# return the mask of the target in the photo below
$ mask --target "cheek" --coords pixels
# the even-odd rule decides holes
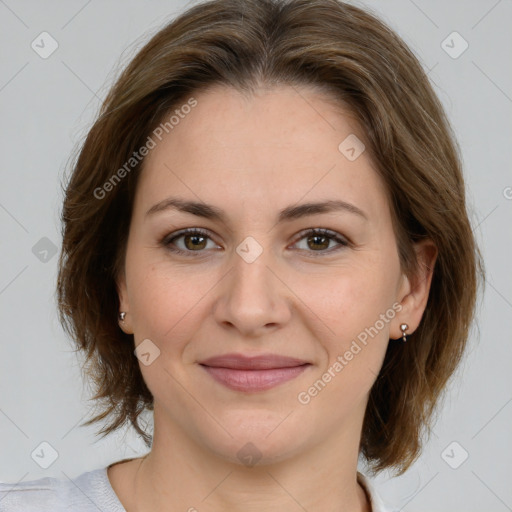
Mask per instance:
[[[299,297],[303,298],[305,305],[309,307],[320,324],[323,324],[326,331],[333,338],[343,340],[354,337],[366,328],[371,326],[392,306],[394,298],[394,290],[396,286],[394,269],[388,264],[384,264],[383,259],[367,258],[362,256],[356,264],[337,269],[320,276],[313,276],[303,275],[294,279],[294,290]]]
[[[316,279],[314,285],[305,278],[302,282],[303,287],[298,295],[307,297],[306,304],[317,314],[317,338],[323,347],[324,357],[317,376],[322,382],[313,382],[312,396],[320,392],[325,383],[328,389],[317,402],[328,406],[328,402],[335,396],[348,407],[354,405],[368,392],[381,368],[388,344],[390,323],[396,315],[394,290],[399,267],[392,254],[378,256],[367,254],[358,254],[358,263],[341,269],[336,273]]]
[[[163,396],[173,390],[173,395],[186,406],[187,400],[179,392],[180,387],[171,375],[181,382],[186,379],[185,370],[182,364],[187,345],[203,322],[199,315],[205,314],[202,308],[205,303],[201,300],[214,285],[205,277],[171,267],[162,262],[143,265],[132,271],[130,285],[130,308],[133,320],[133,326],[136,347],[144,340],[149,339],[157,346],[160,352],[158,357],[148,366],[139,364],[144,380],[154,396]]]
[[[310,412],[332,410],[331,419],[333,425],[342,420],[369,392],[382,365],[389,341],[389,326],[396,314],[390,284],[374,266],[372,271],[365,267],[338,277],[334,283],[326,280],[326,285],[321,289],[311,290],[308,296],[308,303],[321,316],[321,323],[318,323],[327,334],[317,337],[323,348],[325,356],[317,372],[298,397],[299,403],[312,405]],[[334,411],[332,406],[335,401],[338,405]]]
[[[152,265],[150,266],[134,268],[129,283],[131,293],[130,300],[130,304],[135,325],[135,332],[140,331],[151,326],[155,334],[164,327],[164,324],[170,327],[174,318],[180,314],[180,307],[183,303],[180,299],[180,290],[179,283],[168,278],[160,272],[158,266]],[[170,298],[174,297],[174,303],[169,303]]]
[[[190,334],[190,330],[196,328],[200,323],[197,317],[201,314],[204,299],[208,292],[215,284],[216,276],[212,272],[200,271],[196,268],[188,267],[172,266],[163,258],[158,261],[148,261],[141,257],[132,259],[131,265],[127,264],[127,281],[129,292],[130,309],[133,320],[133,326],[137,342],[148,337],[162,349],[176,348],[180,345],[176,342]],[[173,343],[168,342],[172,339]]]

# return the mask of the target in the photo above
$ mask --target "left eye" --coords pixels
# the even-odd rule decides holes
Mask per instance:
[[[329,248],[331,242],[336,242],[340,246],[344,247],[349,245],[348,241],[335,232],[325,229],[312,229],[305,232],[304,231],[298,241],[305,240],[307,248],[302,250],[307,250],[316,247],[312,252],[332,252],[333,248]]]
[[[167,237],[163,239],[162,244],[171,251],[178,253],[197,253],[204,252],[209,241],[216,245],[210,237],[208,232],[197,228],[191,228]],[[311,229],[301,233],[300,237],[294,245],[296,245],[304,239],[307,247],[297,247],[302,250],[321,253],[332,252],[337,249],[330,248],[331,242],[336,242],[338,246],[345,247],[349,245],[348,241],[336,232],[325,229]],[[183,241],[181,248],[178,241]]]

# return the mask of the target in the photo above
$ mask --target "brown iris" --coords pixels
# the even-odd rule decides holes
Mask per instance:
[[[316,245],[316,248],[325,249],[327,249],[329,245],[330,238],[324,235],[312,235],[307,238],[309,248],[313,248],[310,244],[310,242],[313,238],[315,241],[319,241],[319,240],[323,241],[323,242],[322,246]]]
[[[188,234],[183,236],[185,245],[189,250],[204,249],[206,246],[207,241],[207,237],[203,235],[199,234]],[[187,242],[191,242],[190,244]]]

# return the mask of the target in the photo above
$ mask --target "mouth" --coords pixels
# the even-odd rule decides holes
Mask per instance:
[[[210,358],[199,363],[214,380],[233,390],[247,392],[263,391],[275,387],[296,377],[312,365],[310,363],[300,359],[272,354],[266,354],[252,357],[239,354],[228,354]]]

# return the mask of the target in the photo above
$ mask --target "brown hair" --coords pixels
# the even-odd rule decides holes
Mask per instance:
[[[370,13],[335,0],[213,0],[196,5],[160,30],[136,55],[112,87],[80,151],[66,188],[63,209],[63,244],[59,262],[58,293],[61,322],[86,357],[83,368],[95,387],[94,399],[102,411],[84,425],[112,418],[99,433],[106,435],[129,422],[150,447],[151,438],[139,424],[141,412],[153,409],[153,398],[142,377],[132,338],[119,328],[116,277],[123,267],[135,188],[143,160],[127,170],[126,163],[170,111],[195,92],[218,83],[249,93],[261,84],[309,85],[325,90],[356,115],[366,135],[375,164],[387,186],[402,269],[410,276],[416,269],[414,242],[428,237],[439,249],[428,301],[421,323],[406,344],[390,343],[380,374],[371,390],[363,426],[360,449],[374,471],[393,467],[401,474],[419,455],[423,430],[428,426],[440,394],[461,359],[473,317],[482,265],[466,210],[465,188],[455,141],[440,103],[417,59],[396,34]],[[112,177],[124,164],[126,172],[117,174],[118,180],[112,183]]]

